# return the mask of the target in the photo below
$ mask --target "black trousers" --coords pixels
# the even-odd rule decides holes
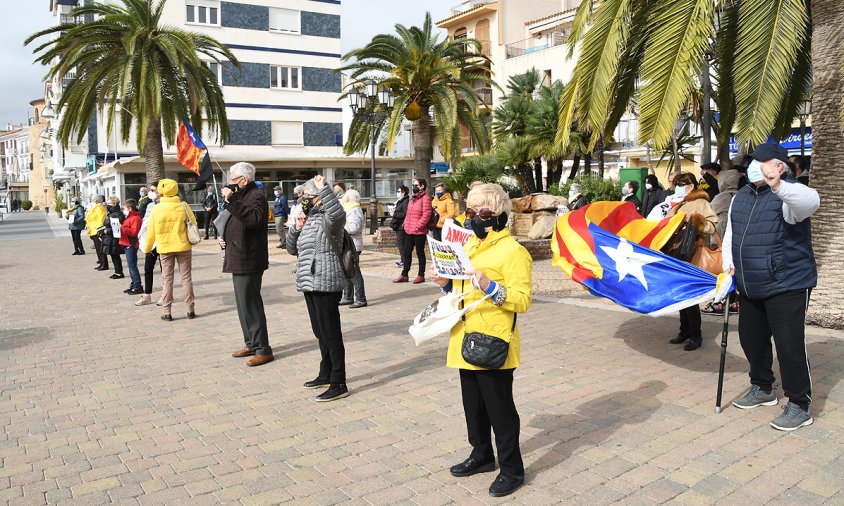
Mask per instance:
[[[318,377],[329,381],[331,385],[344,384],[346,380],[345,359],[345,351],[342,334],[339,309],[339,303],[341,296],[341,292],[304,292],[305,301],[307,306],[313,332],[318,340],[321,357]]]
[[[434,228],[432,231],[433,238],[438,241],[442,241],[442,228]]]
[[[232,274],[236,305],[244,340],[245,346],[259,355],[272,355],[272,349],[269,344],[267,324],[261,292],[263,271],[255,273],[243,274]]]
[[[217,217],[219,213],[216,211],[206,213],[205,234],[205,239],[209,239],[209,231],[213,230],[214,239],[218,239],[218,235],[216,227],[214,224],[214,221]]]
[[[110,253],[109,256],[111,257],[114,268],[114,273],[119,275],[123,275],[122,254],[116,253]]]
[[[680,310],[680,335],[688,337],[691,341],[699,343],[702,341],[701,323],[701,314],[699,305],[695,304],[693,306]]]
[[[413,250],[415,249],[419,265],[417,272],[417,276],[424,276],[426,264],[425,247],[427,242],[426,235],[422,234],[418,235],[404,233],[404,248],[402,251],[402,276],[408,276],[411,267]]]
[[[811,375],[805,342],[805,317],[809,295],[808,290],[798,290],[784,293],[764,299],[751,299],[739,294],[739,336],[742,347],[749,363],[751,383],[770,390],[775,380],[773,371],[772,335],[776,349],[784,393],[790,400],[806,408],[811,401]]]
[[[513,398],[513,369],[501,370],[469,370],[459,369],[461,389],[469,442],[473,448],[471,457],[484,462],[495,461],[490,430],[494,431],[499,464],[501,473],[524,476],[524,466],[519,446],[520,420]]]
[[[81,238],[81,234],[82,230],[70,230],[74,247],[74,251],[77,253],[84,254],[85,252],[83,244]]]
[[[151,295],[153,288],[154,269],[158,260],[159,256],[156,249],[152,249],[152,252],[146,254],[144,260],[144,293],[147,295]]]
[[[108,256],[102,250],[102,243],[101,239],[96,235],[91,236],[94,246],[95,251],[98,259],[98,264],[108,270]]]

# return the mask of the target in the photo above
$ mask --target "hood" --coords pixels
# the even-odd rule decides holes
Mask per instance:
[[[158,191],[161,196],[166,197],[172,197],[177,195],[178,191],[178,186],[177,182],[171,179],[165,179],[160,180],[157,186]]]
[[[737,191],[739,182],[742,175],[739,171],[732,169],[729,170],[721,171],[718,176],[718,186],[720,192]]]

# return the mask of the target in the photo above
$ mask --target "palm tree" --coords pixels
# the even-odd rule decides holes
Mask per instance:
[[[542,190],[541,162],[532,152],[533,142],[527,137],[529,118],[534,114],[534,95],[541,86],[541,80],[538,70],[533,68],[527,72],[510,77],[507,86],[508,95],[504,96],[502,102],[493,112],[492,131],[496,145],[496,151],[501,161],[512,168],[524,192],[533,193]],[[534,169],[539,165],[539,171]]]
[[[75,135],[76,142],[81,142],[95,113],[106,111],[106,124],[110,135],[116,111],[121,119],[120,138],[128,143],[132,122],[136,127],[136,144],[140,153],[144,155],[147,181],[156,181],[164,177],[162,134],[169,145],[173,144],[182,117],[188,118],[201,136],[204,118],[210,128],[218,132],[220,142],[227,142],[229,135],[225,102],[216,76],[200,58],[204,57],[219,63],[226,59],[239,69],[238,60],[229,49],[211,37],[160,24],[166,0],[121,0],[122,5],[93,3],[73,9],[71,15],[93,20],[78,24],[63,24],[35,33],[25,41],[26,46],[41,36],[60,34],[57,38],[35,48],[36,62],[50,67],[46,79],[64,79],[72,70],[77,73],[69,81],[58,105],[65,113],[57,131],[57,139],[66,147]]]
[[[578,140],[568,143],[568,150],[561,149],[556,140],[558,126],[559,104],[565,87],[560,81],[556,81],[549,86],[541,86],[537,91],[537,96],[533,102],[533,110],[527,119],[526,134],[531,144],[531,156],[545,158],[547,165],[547,187],[558,184],[561,178],[563,161],[566,156],[576,153],[581,144]],[[571,135],[579,135],[576,131]]]
[[[495,154],[484,154],[465,158],[456,164],[455,169],[452,173],[441,181],[451,190],[459,193],[463,199],[468,194],[469,186],[474,182],[482,182],[487,183],[497,181],[503,173],[503,165]]]
[[[438,137],[442,153],[447,160],[458,159],[461,153],[460,125],[465,125],[480,151],[485,152],[489,146],[488,132],[477,107],[481,103],[475,87],[488,87],[493,84],[489,76],[490,59],[480,53],[481,43],[471,39],[441,40],[433,32],[431,17],[428,12],[422,27],[395,25],[396,35],[386,34],[377,35],[364,47],[350,51],[342,59],[351,62],[338,70],[351,72],[352,86],[358,86],[361,80],[368,77],[376,79],[380,85],[391,89],[396,98],[394,108],[385,124],[387,148],[391,147],[405,117],[413,123],[414,171],[418,174],[427,174],[430,167],[434,134]],[[346,143],[345,150],[349,155],[361,149],[356,143]],[[370,127],[359,121],[357,129]],[[353,130],[349,139],[360,137]]]

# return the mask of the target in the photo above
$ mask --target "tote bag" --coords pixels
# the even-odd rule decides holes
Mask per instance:
[[[418,345],[437,336],[450,332],[453,326],[460,321],[461,317],[476,307],[491,296],[487,295],[462,309],[458,306],[464,298],[475,290],[471,290],[461,294],[456,294],[452,291],[442,296],[429,305],[415,317],[414,321],[408,330]]]
[[[201,239],[199,231],[196,225],[190,218],[187,205],[185,202],[182,202],[185,213],[185,219],[187,238],[190,244],[195,245],[200,243]]]

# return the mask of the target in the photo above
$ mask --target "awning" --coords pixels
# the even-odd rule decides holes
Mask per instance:
[[[103,165],[99,167],[97,172],[97,176],[102,176],[107,175],[113,172],[118,165],[122,165],[134,162],[140,158],[140,156],[131,156],[129,157],[120,158],[116,160]]]

